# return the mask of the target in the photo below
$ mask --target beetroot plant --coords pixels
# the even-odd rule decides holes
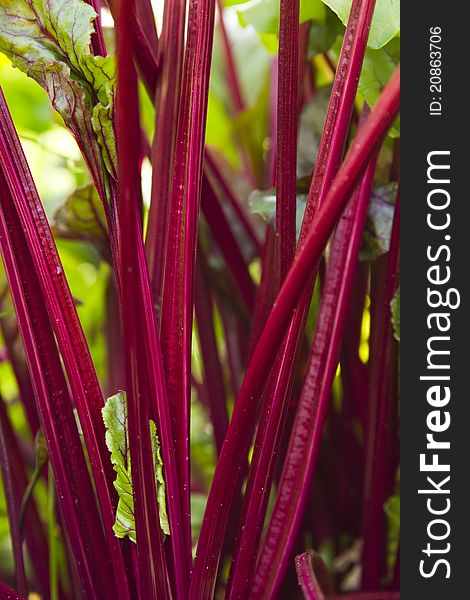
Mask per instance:
[[[394,599],[399,597],[398,345],[399,341],[399,5],[385,0],[161,0],[0,0],[0,247],[3,263],[0,297],[0,598],[185,600],[307,598]]]

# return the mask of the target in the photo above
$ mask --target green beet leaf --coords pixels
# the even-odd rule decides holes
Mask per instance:
[[[107,247],[107,225],[103,207],[96,190],[93,185],[90,184],[80,187],[75,190],[55,212],[52,225],[54,234],[65,239],[85,240],[94,244],[102,253]]]
[[[90,51],[90,40],[94,30],[93,22],[97,15],[91,6],[80,0],[3,0],[0,6],[0,50],[10,58],[15,66],[37,81],[46,91],[53,105],[79,143],[90,165],[101,168],[99,156],[107,170],[114,176],[116,172],[116,149],[112,123],[113,101],[116,73],[114,56],[93,56]]]
[[[377,50],[369,48],[366,51],[363,68],[359,82],[359,89],[363,95],[369,106],[374,107],[381,93],[390,79],[400,61],[400,41],[397,39],[392,39],[388,44]],[[398,117],[389,133],[391,137],[400,137],[400,125]]]
[[[366,223],[360,253],[360,260],[365,261],[372,261],[389,251],[394,212],[394,205],[397,186],[394,182],[384,186],[376,186],[373,190],[368,210]]]
[[[368,46],[375,49],[381,48],[385,45],[392,39],[400,35],[400,0],[377,0],[372,23],[368,42]],[[347,23],[352,3],[352,0],[323,0],[323,2],[333,10],[339,17],[345,26]]]
[[[237,11],[240,22],[244,26],[248,24],[254,27],[259,34],[278,34],[279,24],[279,12],[280,0],[250,0],[235,7]],[[323,22],[325,17],[325,8],[320,0],[300,0],[299,21],[304,22],[309,20],[313,20]]]
[[[127,398],[125,392],[121,391],[108,398],[102,410],[103,418],[106,428],[106,443],[111,455],[111,459],[116,475],[114,485],[118,493],[119,499],[116,514],[116,520],[113,528],[116,536],[120,538],[127,537],[136,544],[133,490],[127,424]],[[160,450],[160,445],[154,421],[149,420],[149,434],[151,438],[159,514],[160,526],[165,536],[170,534],[169,524],[166,510],[165,483],[163,475],[163,463]]]

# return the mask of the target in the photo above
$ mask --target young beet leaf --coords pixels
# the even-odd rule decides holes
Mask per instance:
[[[111,458],[116,474],[116,478],[114,484],[119,496],[116,514],[116,522],[113,528],[119,538],[127,537],[136,544],[133,491],[131,465],[127,425],[127,400],[125,392],[118,392],[117,394],[108,398],[102,410],[103,418],[106,428],[106,443],[111,454]],[[163,463],[161,458],[160,443],[157,435],[155,421],[149,420],[149,431],[152,447],[152,452],[159,510],[159,515],[161,530],[166,535],[170,535],[168,519],[166,512],[165,483],[163,476]]]
[[[112,123],[113,103],[113,88],[115,84],[115,58],[95,56],[90,53],[90,39],[94,30],[93,23],[96,14],[94,9],[81,0],[53,0],[47,3],[40,0],[5,0],[0,7],[0,50],[12,59],[13,64],[38,82],[47,92],[53,105],[73,134],[83,153],[100,195],[104,201],[106,195],[104,167],[114,176],[116,172],[116,153]]]

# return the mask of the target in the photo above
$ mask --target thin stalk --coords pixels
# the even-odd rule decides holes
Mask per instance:
[[[347,323],[343,340],[341,355],[341,376],[344,392],[349,398],[354,410],[365,430],[366,424],[366,404],[368,392],[368,378],[367,367],[361,360],[359,354],[362,324],[369,277],[369,265],[365,262],[361,262],[358,266],[355,287],[353,294],[353,298],[348,311]]]
[[[25,410],[28,423],[32,436],[34,437],[39,427],[39,418],[37,412],[31,380],[28,371],[20,336],[15,317],[8,315],[0,317],[0,328],[7,353],[18,387],[21,401]],[[6,306],[3,298],[0,306]]]
[[[224,8],[222,0],[217,0],[217,6],[219,14],[219,26],[222,40],[223,50],[227,71],[226,75],[234,111],[236,113],[242,112],[245,108],[245,103],[243,97],[231,46],[224,20]]]
[[[298,76],[299,67],[298,63],[299,45],[299,12],[300,0],[281,0],[280,5],[279,45],[278,52],[277,135],[277,166],[276,189],[276,241],[275,246],[276,268],[276,279],[279,290],[292,261],[295,252],[296,238],[296,187],[297,141]]]
[[[119,231],[120,249],[120,261],[121,305],[126,357],[125,363],[128,410],[129,450],[131,456],[139,581],[139,595],[150,600],[158,598],[169,600],[172,596],[163,543],[163,539],[159,521],[149,424],[149,420],[153,417],[151,402],[155,397],[155,393],[164,392],[161,385],[151,394],[148,364],[142,350],[146,330],[142,331],[141,323],[147,324],[144,315],[149,312],[148,319],[154,317],[153,305],[145,296],[147,269],[142,255],[143,245],[140,213],[141,197],[139,162],[140,136],[137,76],[132,57],[132,36],[135,8],[135,2],[121,2],[117,24],[117,54],[118,66],[117,117],[119,176],[118,203],[118,223],[126,223]],[[166,423],[160,422],[162,439]],[[156,338],[156,328],[153,322],[152,335]],[[146,354],[152,350],[144,344]],[[158,378],[162,373],[155,372]]]
[[[205,166],[208,171],[209,176],[213,177],[216,184],[222,191],[226,200],[237,216],[243,228],[246,235],[254,247],[257,254],[261,254],[262,246],[256,229],[251,220],[251,215],[239,199],[219,167],[210,150],[206,147],[205,156]]]
[[[234,409],[220,457],[217,464],[201,530],[191,583],[190,599],[212,597],[220,555],[231,505],[240,484],[240,476],[243,472],[254,424],[259,395],[264,387],[278,345],[284,335],[292,314],[305,286],[305,282],[312,268],[317,262],[357,182],[399,111],[400,87],[399,82],[400,72],[398,68],[384,91],[362,130],[355,140],[338,174],[330,188],[325,201],[307,235],[303,246],[296,256],[267,321],[249,365]]]
[[[34,446],[35,455],[34,466],[28,482],[25,488],[21,501],[19,516],[19,526],[21,534],[23,534],[26,514],[30,506],[33,499],[33,492],[37,482],[41,479],[43,470],[48,461],[47,450],[45,446],[45,441],[42,431],[41,429],[35,437]]]
[[[311,76],[311,66],[308,57],[309,38],[311,22],[307,21],[300,25],[299,34],[299,45],[298,68],[298,112],[299,114],[305,99],[309,94],[304,92],[306,82],[308,82],[307,75]]]
[[[89,5],[93,7],[97,15],[94,21],[95,34],[92,34],[91,43],[93,54],[102,56],[106,56],[107,54],[105,42],[101,22],[101,15],[100,4],[101,4],[99,0],[85,0]]]
[[[232,108],[234,117],[243,112],[246,108],[234,58],[230,40],[225,26],[224,17],[224,9],[222,0],[217,0],[217,6],[219,14],[219,27],[221,35],[223,54],[225,60],[227,81],[232,104]],[[256,184],[256,177],[250,160],[249,153],[241,143],[237,136],[236,141],[239,146],[242,161],[245,174],[249,182],[254,185]]]
[[[261,262],[261,280],[258,287],[254,310],[253,309],[252,326],[250,344],[248,355],[251,356],[264,326],[267,318],[274,302],[276,281],[274,276],[275,254],[275,233],[273,227],[267,223],[264,245],[262,252],[260,256]]]
[[[124,564],[120,545],[112,529],[115,520],[113,504],[115,493],[112,484],[114,476],[105,441],[105,432],[101,412],[103,400],[97,376],[86,340],[48,222],[14,126],[2,91],[0,89],[0,165],[3,169],[12,198],[12,207],[19,221],[18,225],[25,235],[33,263],[33,269],[37,273],[43,297],[47,307],[62,356],[83,432],[104,522],[109,551],[118,584],[118,594],[125,600],[128,593]]]
[[[331,388],[337,367],[347,308],[350,301],[360,245],[370,198],[376,161],[372,160],[337,227],[333,241],[305,378],[291,434],[288,448],[273,510],[264,542],[259,556],[251,598],[268,598],[275,595],[281,584],[294,548],[311,484],[312,476],[318,457],[331,399]]]
[[[108,554],[96,503],[72,409],[72,404],[43,297],[43,293],[31,253],[31,248],[14,208],[13,199],[2,171],[0,171],[1,208],[0,215],[0,240],[5,269],[24,345],[50,459],[53,466],[58,488],[62,511],[67,525],[67,530],[83,593],[90,599],[101,598],[111,591],[117,594],[111,567],[112,558]]]
[[[278,55],[272,58],[271,65],[270,99],[269,106],[269,145],[266,162],[266,181],[268,186],[276,186],[277,161],[277,135],[278,118],[277,114],[278,110],[278,76],[279,72],[278,61]]]
[[[224,336],[232,390],[234,399],[237,397],[243,377],[244,370],[243,361],[237,327],[237,319],[222,299],[218,299],[217,304],[218,310],[221,316],[224,332]]]
[[[156,89],[155,100],[156,111],[155,134],[152,146],[152,187],[146,243],[146,249],[153,294],[158,313],[161,309],[163,280],[172,189],[173,163],[175,150],[183,64],[186,5],[185,0],[176,0],[165,3],[160,50],[161,72]]]
[[[297,136],[298,78],[299,72],[298,55],[299,33],[299,0],[281,0],[280,7],[279,46],[278,54],[277,133],[276,220],[275,243],[275,272],[276,292],[278,292],[294,257],[296,241],[296,194]],[[263,469],[263,481],[268,473],[268,482],[262,481],[259,491],[256,484],[256,474],[261,466],[253,463],[250,474],[239,534],[233,556],[227,591],[227,599],[244,598],[251,586],[251,579],[255,566],[261,527],[252,528],[253,522],[262,523],[267,507],[275,454],[275,449],[266,445],[267,461],[271,462],[271,468]],[[277,385],[276,375],[268,385],[267,398],[271,398]],[[281,358],[280,364],[276,356],[275,373],[284,372]],[[251,503],[252,493],[256,494],[258,507],[254,509]],[[250,523],[246,521],[247,513],[250,517],[255,511],[257,515]],[[285,357],[292,364],[292,354]],[[277,419],[277,423],[282,426],[284,419]],[[258,447],[255,456],[262,450]],[[293,377],[289,377],[292,386]],[[279,429],[275,435],[280,436]]]
[[[214,328],[214,304],[204,271],[204,266],[201,262],[201,253],[196,264],[195,295],[195,313],[198,329],[198,334],[204,368],[204,381],[206,386],[217,451],[220,452],[228,425],[228,418],[224,378],[219,356]]]
[[[364,545],[363,552],[363,575],[362,586],[366,591],[378,588],[385,559],[385,514],[383,508],[388,492],[389,472],[389,465],[394,463],[390,456],[388,428],[390,423],[390,378],[394,370],[389,368],[392,355],[392,329],[390,304],[398,285],[399,261],[399,231],[400,201],[398,192],[395,210],[390,247],[386,264],[385,281],[378,294],[373,326],[374,330],[374,348],[371,354],[369,369],[369,410],[366,434],[366,459],[364,493],[363,532]]]
[[[58,569],[58,543],[56,530],[57,526],[55,514],[55,505],[56,501],[55,492],[55,483],[51,464],[49,462],[48,485],[47,510],[48,520],[49,557],[50,598],[50,600],[59,600]]]
[[[208,177],[204,173],[201,194],[201,207],[207,222],[211,230],[213,238],[222,254],[226,264],[231,273],[250,314],[254,309],[256,289],[250,274],[244,257],[241,251],[237,240],[231,229],[220,202]]]
[[[150,97],[153,101],[159,76],[159,42],[154,21],[153,12],[150,0],[137,0],[136,5],[137,17],[132,24],[133,29],[132,33],[133,45],[132,49],[139,73]],[[106,0],[115,22],[118,18],[119,0]]]
[[[254,349],[273,303],[277,288],[280,282],[276,280],[275,267],[276,263],[275,256],[275,232],[273,227],[268,223],[265,228],[265,235],[263,247],[260,253],[261,269],[261,279],[256,299],[255,307],[253,312],[249,356]],[[277,113],[278,103],[277,99],[278,77],[278,60],[276,55],[271,62],[271,73],[269,107],[269,145],[265,167],[266,187],[275,187],[276,183],[277,132]]]
[[[172,415],[173,432],[184,519],[182,525],[187,555],[191,557],[189,434],[190,400],[191,350],[193,308],[193,288],[204,148],[204,139],[207,111],[209,80],[214,22],[215,0],[190,0],[187,37],[173,179],[169,229],[173,235],[168,236],[165,268],[161,325],[161,336],[170,411]]]
[[[150,96],[153,100],[154,95],[160,76],[159,47],[159,42],[151,0],[136,0],[136,18],[134,21],[133,50],[137,66],[140,74]]]
[[[295,557],[295,566],[298,582],[302,590],[305,600],[324,600],[326,596],[331,596],[334,590],[332,580],[329,574],[326,566],[320,556],[312,550],[308,550],[302,554]]]
[[[241,536],[234,555],[233,571],[237,581],[236,590],[245,580],[249,588],[255,565],[258,546],[266,513],[277,453],[286,419],[289,402],[292,392],[310,302],[313,291],[317,267],[309,274],[301,301],[292,319],[282,347],[276,357],[274,368],[266,389],[247,490],[244,511],[240,528]],[[305,236],[319,208],[323,204],[326,192],[339,167],[346,140],[360,72],[375,2],[357,1],[353,4],[331,97],[318,157],[310,189],[300,235],[299,250],[303,245]],[[291,103],[296,107],[298,88],[296,75],[298,71],[298,57],[290,66],[296,84],[290,87]],[[288,156],[278,163],[278,180],[284,177]],[[295,187],[295,161],[290,175]],[[279,104],[279,111],[283,114],[289,109]],[[278,137],[278,156],[283,142]],[[278,127],[283,122],[280,113]]]
[[[0,422],[0,467],[7,506],[8,518],[13,555],[16,583],[18,590],[21,594],[26,595],[28,590],[25,569],[22,545],[22,538],[20,528],[19,499],[16,494],[16,488],[13,477],[13,468],[11,462],[12,457],[8,452],[6,437],[2,422]],[[0,397],[0,403],[5,402]]]
[[[135,4],[136,6],[136,22],[137,28],[141,29],[144,35],[148,45],[154,52],[156,57],[158,54],[159,46],[159,42],[155,20],[152,4],[152,0],[136,0]]]
[[[122,324],[120,314],[118,293],[115,280],[112,275],[108,282],[105,294],[106,310],[104,329],[104,333],[106,342],[107,368],[106,394],[108,397],[125,388],[125,377],[124,373],[125,369],[124,350],[122,336]]]
[[[26,518],[26,522],[25,537],[27,549],[33,568],[35,575],[35,581],[41,591],[46,594],[49,587],[47,553],[48,553],[47,542],[42,523],[40,519],[35,501],[33,498],[29,505],[29,509]],[[16,488],[15,493],[17,505],[18,504],[28,484],[27,474],[22,454],[17,437],[14,431],[5,406],[4,402],[0,401],[0,427],[2,428],[8,455],[11,461],[13,480]]]

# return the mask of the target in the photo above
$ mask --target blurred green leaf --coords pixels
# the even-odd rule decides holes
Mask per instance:
[[[240,22],[243,26],[250,25],[254,27],[258,33],[271,34],[278,34],[279,24],[280,0],[249,0],[236,7]],[[301,0],[300,5],[299,22],[304,22],[310,20],[323,21],[325,17],[325,9],[321,0]]]
[[[93,184],[88,185],[77,188],[73,194],[68,197],[62,206],[58,208],[54,215],[53,220],[52,227],[54,235],[66,239],[84,240],[90,242],[96,246],[104,257],[107,253],[108,239],[106,219],[102,203]]]
[[[254,214],[258,214],[267,222],[271,224],[274,229],[275,227],[276,203],[276,192],[274,188],[267,190],[253,190],[250,195],[248,201],[251,210]],[[306,205],[307,194],[297,194],[296,211],[296,234],[298,238]]]
[[[367,261],[371,261],[388,252],[389,248],[394,212],[394,206],[397,187],[397,183],[391,183],[385,186],[375,187],[372,193],[371,199],[368,210],[366,223],[360,253],[360,260]]]
[[[297,177],[303,177],[308,176],[311,178],[318,151],[320,141],[322,134],[331,92],[331,85],[317,91],[313,99],[303,107],[300,117],[300,122],[298,138],[297,165]]]
[[[204,490],[208,492],[215,468],[216,458],[215,447],[212,428],[207,414],[201,403],[193,400],[191,403],[191,415],[190,424],[191,430],[190,435],[191,453],[191,470],[192,476]]]
[[[391,39],[400,35],[400,0],[377,0],[368,41],[368,45],[372,48],[377,49],[382,47],[388,43]],[[348,20],[352,3],[352,0],[323,0],[323,2],[333,10],[339,17],[345,26]]]
[[[325,17],[324,22],[312,22],[310,27],[308,47],[308,51],[309,57],[325,52],[331,48],[339,34],[345,29],[335,13],[326,7],[325,8]]]
[[[236,168],[240,163],[238,152],[235,142],[235,130],[233,120],[223,102],[216,97],[211,91],[209,95],[208,110],[206,132],[206,144],[216,149],[223,154],[228,161]]]
[[[369,48],[366,51],[363,67],[359,82],[359,89],[363,95],[368,104],[373,107],[377,101],[383,89],[393,74],[400,61],[400,43],[399,39],[393,39],[387,45],[380,49],[376,50]],[[399,117],[390,132],[391,137],[399,137]]]
[[[57,244],[65,273],[73,295],[79,302],[77,309],[92,356],[95,367],[100,377],[104,381],[106,370],[106,347],[104,335],[104,329],[106,318],[105,296],[110,274],[110,266],[102,261],[96,249],[90,243],[67,240],[57,239]]]

